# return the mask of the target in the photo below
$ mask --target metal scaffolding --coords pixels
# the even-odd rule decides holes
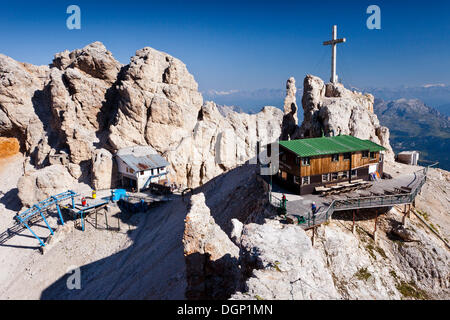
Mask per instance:
[[[40,242],[41,246],[45,246],[43,240],[29,227],[28,222],[35,217],[40,215],[52,235],[54,234],[53,230],[50,226],[45,217],[44,212],[54,205],[56,206],[60,221],[63,226],[64,224],[64,219],[63,219],[60,207],[60,202],[66,200],[71,199],[72,208],[75,208],[75,202],[74,198],[79,195],[73,191],[69,190],[65,192],[48,198],[34,205],[30,208],[21,213],[18,214],[15,218],[19,223],[26,227],[39,242]]]

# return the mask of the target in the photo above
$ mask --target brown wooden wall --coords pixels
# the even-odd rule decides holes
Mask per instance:
[[[284,162],[280,157],[280,170],[284,171],[296,176],[299,176],[299,172],[302,177],[309,176],[319,175],[327,173],[346,171],[350,171],[350,160],[343,160],[343,154],[339,154],[339,162],[332,162],[332,155],[328,155],[315,157],[311,157],[309,166],[301,166],[301,163],[296,165],[296,159],[297,155],[290,151],[280,146],[280,150],[282,150],[286,156],[286,160]],[[379,152],[376,152],[376,159],[372,160],[370,158],[370,153],[368,158],[362,158],[362,152],[356,152],[352,154],[351,169],[353,169],[378,163],[380,155]]]

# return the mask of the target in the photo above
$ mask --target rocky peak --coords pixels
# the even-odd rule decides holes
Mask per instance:
[[[71,68],[76,68],[95,78],[114,82],[122,66],[121,65],[106,48],[101,42],[94,42],[81,49],[78,49],[71,52],[67,50],[63,52],[56,54],[51,66],[57,68],[62,71]]]
[[[200,193],[191,197],[191,207],[189,212],[185,219],[186,223],[183,238],[184,251],[186,266],[187,282],[186,299],[225,299],[229,297],[239,285],[240,275],[238,264],[239,252],[239,248],[229,239],[227,235],[215,222],[206,203],[204,194]]]
[[[65,151],[70,162],[66,168],[75,179],[97,186],[109,187],[114,179],[103,168],[110,168],[112,159],[109,154],[126,147],[137,145],[150,146],[167,158],[171,165],[171,181],[186,186],[195,187],[203,184],[214,177],[255,157],[257,143],[265,144],[275,141],[280,134],[282,112],[275,108],[266,108],[254,115],[232,112],[223,117],[213,102],[204,104],[197,82],[182,61],[163,52],[147,47],[137,51],[127,66],[122,66],[99,41],[80,49],[58,53],[50,66],[39,67],[18,62],[0,54],[0,134],[18,138],[24,152],[33,157],[32,163],[38,168],[48,166],[50,155]]]
[[[298,122],[298,110],[296,102],[296,95],[297,89],[295,85],[295,77],[290,77],[287,82],[286,87],[286,97],[284,101],[284,113],[282,125],[282,134],[280,138],[282,140],[286,140],[290,139],[291,135],[293,135],[296,129]]]
[[[42,135],[44,128],[44,124],[41,118],[45,118],[45,99],[42,95],[50,70],[47,66],[35,66],[28,64],[18,62],[4,55],[0,54],[0,135],[7,137],[14,137],[18,139],[21,147],[21,151],[29,155],[33,154],[35,158],[40,158],[38,154],[39,145],[46,145],[45,141],[46,137]],[[37,159],[38,164],[41,159]]]
[[[377,117],[373,112],[374,97],[369,94],[364,94],[346,89],[342,84],[326,84],[319,78],[311,75],[307,75],[304,80],[304,87],[302,100],[302,104],[304,115],[304,120],[300,127],[297,127],[294,132],[290,131],[290,139],[320,137],[323,135],[327,136],[344,135],[351,135],[361,139],[367,139],[384,146],[387,150],[385,159],[389,161],[393,161],[394,155],[389,142],[389,130],[385,127],[381,126]]]

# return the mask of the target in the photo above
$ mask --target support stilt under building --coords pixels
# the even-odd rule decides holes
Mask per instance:
[[[357,211],[357,208],[356,210],[352,210],[353,214],[353,220],[352,229],[352,233],[355,234],[356,228],[355,220],[355,216]]]
[[[374,230],[373,237],[374,242],[377,242],[378,238],[377,227],[378,211],[377,209],[376,213],[375,220]]]

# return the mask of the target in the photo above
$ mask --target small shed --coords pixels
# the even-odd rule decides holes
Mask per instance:
[[[168,168],[169,164],[166,159],[159,155],[152,147],[146,146],[135,146],[122,149],[117,152],[116,157],[120,179],[122,186],[125,187],[135,188],[138,192],[143,189],[149,188],[151,184],[169,185],[168,175],[169,171]]]
[[[397,156],[397,161],[403,163],[410,165],[416,165],[418,164],[419,156],[419,152],[417,151],[402,151],[404,152],[400,152]]]

